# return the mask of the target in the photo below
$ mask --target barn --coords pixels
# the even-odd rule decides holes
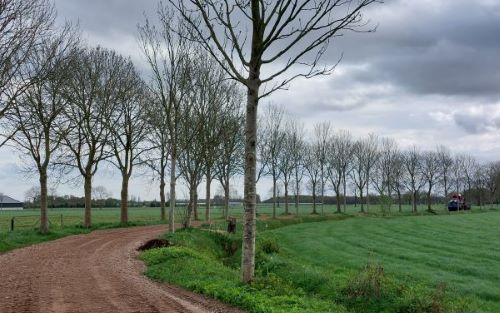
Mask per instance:
[[[8,196],[4,195],[0,193],[0,211],[5,210],[22,210],[23,208],[23,203]]]

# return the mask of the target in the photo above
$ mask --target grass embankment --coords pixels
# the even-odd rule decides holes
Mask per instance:
[[[321,220],[321,217],[262,221],[258,223],[259,234],[257,242],[256,281],[248,286],[239,283],[239,271],[241,234],[229,235],[223,233],[199,229],[193,229],[165,235],[175,246],[147,251],[141,256],[148,266],[146,274],[153,279],[179,285],[254,312],[496,312],[500,311],[499,259],[500,252],[498,248],[500,212],[478,214],[458,214],[434,216],[405,216],[393,218],[367,217],[356,217],[345,219],[345,214],[333,218],[346,220],[303,223]]]

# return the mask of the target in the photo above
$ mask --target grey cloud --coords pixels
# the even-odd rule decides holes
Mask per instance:
[[[460,111],[453,114],[453,119],[456,125],[460,127],[470,134],[481,134],[491,132],[497,132],[500,128],[500,116],[497,114],[500,110],[495,106],[484,106],[478,108],[480,109]]]
[[[500,59],[497,54],[500,49],[500,4],[477,1],[473,3],[463,0],[451,0],[427,2],[401,0],[389,2],[372,9],[366,15],[379,24],[377,32],[373,34],[351,34],[335,42],[337,49],[332,49],[329,61],[335,61],[340,51],[344,51],[344,62],[348,64],[369,64],[370,71],[353,73],[356,79],[362,82],[373,81],[386,81],[415,94],[425,94],[460,95],[478,98],[484,97],[488,101],[500,98]]]

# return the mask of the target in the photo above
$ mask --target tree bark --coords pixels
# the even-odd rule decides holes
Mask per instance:
[[[402,198],[401,193],[398,189],[397,193],[398,197],[398,206],[399,212],[402,212]]]
[[[313,202],[313,210],[312,214],[317,214],[316,201],[316,187],[317,186],[313,185],[313,190],[312,194]]]
[[[344,176],[346,176],[344,173],[343,178],[343,209],[345,214],[346,212],[347,203],[346,194],[346,177]]]
[[[272,216],[274,220],[276,217],[276,200],[277,202],[276,195],[276,178],[273,170],[273,199]]]
[[[225,184],[224,189],[224,206],[225,204],[224,211],[224,217],[227,219],[229,216],[229,192],[229,181]]]
[[[160,171],[160,205],[161,215],[161,219],[163,222],[166,218],[166,214],[165,209],[166,205],[165,201],[165,185],[166,187],[165,178],[165,171],[162,163]]]
[[[206,188],[206,195],[205,214],[205,221],[210,221],[210,212],[211,206],[210,208],[211,190],[210,171],[208,171],[206,175],[206,181],[207,179]]]
[[[285,184],[284,182],[285,200],[285,215],[288,215],[289,213],[289,209],[288,192],[288,182],[286,182]]]
[[[176,174],[175,176],[176,170],[176,155],[174,150],[172,153],[171,163],[170,184],[170,195],[169,216],[169,232],[173,232],[175,231],[174,220],[175,216],[174,215],[176,203]]]
[[[91,215],[91,204],[92,196],[91,198],[92,186],[92,175],[88,173],[84,176],[84,190],[85,202],[84,223],[84,227],[89,228],[92,226]]]
[[[360,193],[360,201],[361,213],[364,213],[363,193],[363,188],[361,188],[359,189]]]
[[[121,198],[121,203],[120,207],[121,209],[121,213],[120,220],[121,224],[127,224],[128,222],[128,192],[129,178],[128,176],[125,172],[122,176]]]
[[[243,240],[242,249],[241,282],[248,283],[254,279],[255,265],[255,248],[256,226],[256,152],[257,130],[257,114],[259,87],[258,76],[259,78],[259,69],[251,71],[247,94],[246,118],[245,127],[245,159],[244,192],[244,201],[245,205],[244,212]]]
[[[337,187],[336,189],[335,187],[336,201],[337,213],[341,213],[342,212],[341,209],[340,192],[339,187]]]
[[[40,197],[40,232],[44,234],[48,233],[49,231],[48,217],[47,213],[48,207],[48,194],[47,179],[47,175],[46,170],[42,170],[40,173],[40,192],[41,190]]]

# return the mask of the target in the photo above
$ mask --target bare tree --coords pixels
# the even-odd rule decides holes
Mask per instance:
[[[353,146],[351,134],[347,131],[340,131],[332,135],[330,140],[328,143],[326,153],[326,168],[327,176],[332,186],[335,193],[336,199],[337,212],[341,214],[341,196],[345,198],[346,186],[346,179],[351,159]],[[345,200],[344,201],[343,200],[345,211]]]
[[[43,79],[43,75],[47,75],[48,71],[40,66],[38,58],[40,50],[44,44],[44,40],[52,31],[56,13],[52,1],[48,0],[0,0],[0,120],[6,115],[18,96],[34,82]],[[16,129],[8,129],[12,131],[5,134],[0,146],[13,136]]]
[[[352,151],[352,166],[351,177],[355,186],[358,190],[360,199],[361,212],[365,212],[364,205],[364,191],[366,187],[367,197],[368,195],[369,175],[374,162],[373,158],[376,151],[376,145],[374,148],[374,144],[376,141],[372,135],[364,139],[359,140],[353,144]]]
[[[165,152],[170,156],[170,194],[169,217],[169,231],[174,232],[174,215],[176,203],[177,160],[184,147],[180,143],[180,134],[184,117],[183,111],[187,101],[185,101],[190,89],[192,76],[191,69],[191,64],[193,51],[192,44],[187,38],[187,30],[175,17],[174,12],[162,4],[160,4],[157,11],[159,22],[158,28],[147,19],[144,25],[139,26],[139,39],[143,53],[151,71],[150,89],[156,98],[164,116],[168,133],[168,146]],[[166,179],[160,178],[163,183]]]
[[[441,178],[440,164],[439,162],[440,156],[437,152],[431,151],[427,151],[422,154],[422,173],[426,183],[427,187],[427,206],[428,211],[432,211],[432,191],[434,186],[438,183]]]
[[[271,176],[273,184],[273,210],[272,212],[273,218],[276,218],[276,188],[278,180],[280,179],[283,173],[282,173],[279,165],[281,152],[283,148],[285,136],[283,117],[284,112],[282,107],[270,104],[266,108],[266,110],[263,115],[262,136],[263,147],[261,150],[261,158],[265,160],[265,164],[267,164],[268,170]]]
[[[379,148],[378,150],[379,142],[378,138],[375,134],[371,133],[366,140],[367,149],[365,159],[366,164],[365,168],[366,172],[366,182],[367,180],[366,189],[366,201],[367,213],[370,208],[370,185],[371,175],[376,164],[377,164],[379,156]]]
[[[285,213],[287,216],[289,213],[289,187],[293,177],[294,173],[297,173],[299,169],[295,169],[297,165],[300,169],[301,164],[297,164],[296,160],[293,159],[296,155],[298,142],[297,126],[295,121],[291,120],[286,120],[285,122],[283,131],[284,135],[282,140],[282,144],[281,149],[278,153],[278,167],[281,174],[281,178],[283,185],[284,191]]]
[[[111,152],[107,149],[110,137],[110,129],[108,125],[116,105],[122,99],[116,98],[121,94],[117,91],[122,76],[128,65],[128,61],[113,51],[98,47],[93,49],[82,49],[74,60],[75,66],[68,81],[69,87],[65,92],[68,103],[64,113],[69,129],[64,138],[65,154],[60,163],[75,168],[83,178],[84,182],[85,207],[84,222],[84,227],[90,227],[92,223],[91,216],[92,180],[99,167],[100,162],[112,156]]]
[[[443,188],[445,200],[448,197],[451,177],[451,173],[454,162],[454,160],[449,150],[444,146],[437,146],[438,161],[441,181],[440,182]]]
[[[315,123],[314,130],[314,145],[320,166],[320,182],[321,204],[321,209],[323,215],[324,213],[324,200],[325,188],[327,177],[327,157],[329,146],[331,138],[332,127],[330,121]]]
[[[241,273],[241,280],[246,283],[254,279],[255,261],[256,182],[257,107],[260,99],[279,89],[286,87],[292,80],[301,77],[309,78],[331,73],[335,66],[318,67],[321,58],[326,51],[331,38],[339,36],[346,30],[354,30],[361,31],[366,24],[363,20],[361,10],[378,0],[342,1],[332,1],[328,0],[312,1],[285,0],[269,1],[252,0],[248,2],[224,0],[170,0],[193,31],[192,36],[215,57],[219,56],[219,63],[231,77],[245,85],[247,89],[246,127],[245,200],[245,216]],[[287,77],[284,76],[291,68],[300,68],[307,70]],[[269,73],[266,77],[261,73]],[[279,67],[274,66],[281,63]]]
[[[166,220],[166,198],[165,193],[167,170],[170,147],[170,140],[168,128],[170,116],[164,111],[160,100],[156,97],[150,97],[146,103],[144,118],[149,132],[146,134],[145,143],[149,150],[147,154],[141,157],[144,164],[152,170],[154,178],[158,177],[160,184],[159,183],[160,203],[160,216],[161,220]]]
[[[303,126],[292,120],[287,128],[287,142],[288,152],[291,158],[291,168],[293,172],[293,176],[295,200],[295,205],[296,215],[300,214],[299,213],[300,193],[300,185],[305,173],[304,165],[305,151],[305,147]]]
[[[129,182],[135,167],[142,164],[144,159],[140,156],[150,150],[144,146],[145,139],[149,131],[146,117],[145,102],[148,101],[148,95],[144,84],[133,64],[130,60],[123,60],[114,64],[120,70],[114,89],[116,103],[109,119],[105,125],[108,127],[109,137],[109,145],[114,157],[108,160],[120,171],[122,178],[121,190],[120,221],[123,225],[128,223],[128,198]]]
[[[47,233],[49,229],[47,212],[48,204],[48,172],[54,161],[53,155],[60,149],[61,143],[67,130],[67,125],[62,121],[61,116],[67,104],[64,97],[64,90],[70,73],[73,69],[70,56],[75,53],[77,41],[75,34],[70,27],[66,27],[61,33],[51,38],[46,37],[43,44],[37,45],[31,59],[34,71],[42,74],[45,79],[38,79],[27,87],[14,103],[8,117],[12,129],[17,129],[13,140],[20,151],[30,159],[30,163],[34,164],[39,177],[40,187],[40,232]]]
[[[393,183],[395,159],[398,154],[398,148],[397,144],[395,140],[390,138],[382,138],[379,154],[378,162],[381,178],[381,185],[379,185],[381,195],[386,195],[392,199],[392,195]]]
[[[105,200],[111,196],[111,194],[106,188],[106,187],[99,185],[101,186],[96,186],[92,188],[92,197],[97,201],[99,201],[101,208],[105,205],[104,204]]]
[[[469,155],[463,155],[462,160],[462,162],[460,162],[460,169],[462,172],[463,178],[467,188],[467,193],[468,193],[467,197],[472,197],[472,188],[474,180],[474,175],[477,171],[478,164],[476,160],[473,156]]]
[[[496,200],[497,194],[500,184],[500,160],[495,162],[491,162],[486,164],[485,173],[485,185],[489,193],[489,201],[491,207],[493,204]]]
[[[226,219],[229,215],[230,185],[231,178],[242,171],[244,147],[243,136],[244,136],[242,127],[244,119],[242,110],[235,109],[232,111],[227,111],[225,116],[220,122],[223,131],[220,136],[220,141],[218,149],[219,153],[219,156],[216,160],[216,176],[224,191],[224,216]],[[237,106],[239,101],[233,105]]]
[[[412,206],[412,212],[417,212],[417,198],[419,193],[421,189],[425,184],[425,179],[422,174],[422,156],[420,152],[415,145],[408,150],[404,154],[404,164],[406,172],[407,178],[405,184],[408,190],[411,194]]]
[[[318,184],[320,184],[321,176],[321,167],[316,147],[310,143],[304,143],[304,161],[303,165],[304,165],[305,172],[309,179],[309,184],[311,188],[312,192],[313,209],[312,214],[317,214],[316,201],[317,203],[317,194]]]
[[[404,192],[405,188],[405,181],[407,177],[405,174],[404,159],[404,154],[400,151],[398,151],[394,158],[392,174],[393,174],[392,183],[392,188],[396,193],[398,201],[398,208],[399,212],[402,212],[402,196]]]
[[[194,86],[198,91],[199,96],[197,101],[203,117],[200,138],[204,151],[204,173],[206,184],[205,221],[210,221],[211,197],[211,184],[217,175],[216,163],[219,156],[219,151],[225,130],[223,120],[235,111],[238,112],[241,99],[237,84],[236,82],[227,80],[226,74],[214,59],[210,55],[202,54],[195,58],[198,65],[196,69],[197,73],[194,78],[195,84]]]

